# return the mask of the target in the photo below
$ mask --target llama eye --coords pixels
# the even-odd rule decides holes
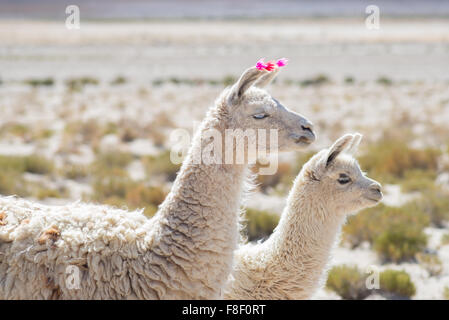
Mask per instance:
[[[253,118],[256,119],[261,120],[259,119],[263,119],[269,116],[268,115],[268,114],[263,113],[259,114],[253,115]]]
[[[343,185],[348,183],[352,181],[351,180],[348,176],[344,174],[340,174],[340,176],[337,181],[341,184]]]

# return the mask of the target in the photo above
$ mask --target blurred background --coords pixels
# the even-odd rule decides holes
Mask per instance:
[[[273,96],[315,123],[318,140],[306,153],[282,154],[277,174],[258,177],[259,186],[247,203],[247,237],[252,241],[268,237],[277,223],[293,179],[310,156],[345,133],[358,131],[364,135],[358,157],[363,170],[383,184],[385,197],[382,204],[350,218],[342,233],[341,241],[335,251],[326,285],[316,294],[315,299],[449,299],[449,105],[449,2],[441,0],[366,1],[304,0],[174,1],[0,0],[0,195],[14,194],[44,203],[56,205],[79,200],[145,209],[147,217],[153,215],[169,190],[179,168],[169,161],[170,133],[177,128],[193,129],[194,122],[201,120],[220,92],[260,58],[272,59],[287,57],[290,61],[270,89]],[[369,265],[380,269],[381,290],[367,290],[365,284]],[[80,29],[66,29],[67,5],[78,5],[80,12]],[[379,7],[379,29],[373,29],[366,25],[368,5]]]

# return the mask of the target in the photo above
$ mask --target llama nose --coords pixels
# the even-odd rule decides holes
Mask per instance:
[[[313,130],[313,124],[309,122],[304,122],[306,123],[301,124],[301,128],[305,134],[305,139],[306,137],[310,144],[311,143],[316,140],[316,136]]]
[[[379,183],[375,182],[370,185],[370,189],[375,193],[377,193],[377,195],[381,198],[383,197],[381,189],[381,185]]]

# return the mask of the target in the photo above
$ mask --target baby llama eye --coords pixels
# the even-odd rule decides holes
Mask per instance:
[[[344,185],[342,184],[346,184],[350,182],[352,180],[346,175],[341,174],[337,181],[341,184]]]
[[[267,114],[261,113],[263,114],[259,114],[253,115],[254,120],[255,119],[263,119],[269,116],[267,115],[269,114]]]

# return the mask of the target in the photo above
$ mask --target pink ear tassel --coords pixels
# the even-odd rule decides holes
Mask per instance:
[[[266,69],[267,65],[264,63],[263,58],[259,60],[256,64],[256,68],[260,70]]]
[[[282,67],[287,65],[288,61],[288,59],[284,58],[280,58],[282,59],[279,59],[276,63],[278,67]]]
[[[271,61],[265,63],[263,58],[256,63],[256,68],[260,70],[265,70],[270,71],[274,70],[275,66],[282,67],[287,65],[289,59],[283,58],[280,59],[275,63]]]

